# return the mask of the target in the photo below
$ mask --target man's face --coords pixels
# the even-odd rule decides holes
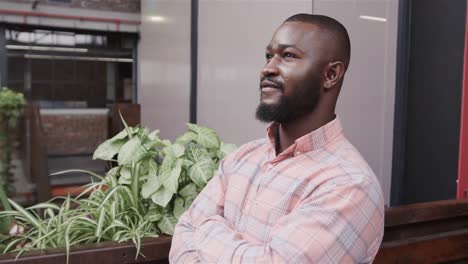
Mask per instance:
[[[301,117],[314,111],[320,98],[321,90],[321,73],[326,52],[320,39],[320,33],[317,25],[299,22],[287,22],[281,26],[275,33],[266,50],[266,57],[267,63],[261,73],[260,92],[261,90],[260,102],[256,113],[257,119],[266,122],[275,121],[281,123],[287,123]]]

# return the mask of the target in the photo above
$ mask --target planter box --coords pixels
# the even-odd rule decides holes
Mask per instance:
[[[148,238],[143,240],[141,246],[141,252],[145,257],[140,256],[135,260],[136,250],[135,245],[131,242],[122,243],[112,242],[104,242],[95,244],[72,247],[70,255],[70,264],[91,264],[95,263],[102,264],[133,263],[168,263],[168,256],[170,248],[171,236],[162,236],[157,238]],[[66,263],[66,256],[65,249],[52,249],[48,250],[27,252],[22,255],[15,262],[16,254],[11,254],[0,255],[0,264],[8,263],[29,264],[61,264]]]
[[[468,199],[463,200],[452,200],[415,204],[398,207],[387,208],[385,212],[385,232],[382,244],[374,262],[378,264],[396,263],[400,264],[405,263],[468,263]],[[171,240],[171,236],[162,236],[158,238],[146,239],[142,241],[141,253],[146,257],[139,257],[135,260],[136,249],[133,243],[127,243],[105,242],[96,244],[73,247],[71,251],[70,264],[82,264],[146,263],[168,263]],[[66,262],[66,256],[63,248],[30,252],[23,255],[14,263],[15,254],[0,255],[0,264],[6,263],[35,264],[61,264]]]

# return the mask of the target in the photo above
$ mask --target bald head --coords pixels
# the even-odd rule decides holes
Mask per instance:
[[[330,17],[322,15],[316,15],[300,13],[292,16],[285,20],[284,23],[293,22],[299,22],[312,24],[317,26],[320,31],[326,38],[332,41],[328,43],[331,50],[331,56],[334,57],[330,59],[342,61],[346,68],[348,67],[350,59],[351,47],[350,41],[348,33],[346,29],[341,23],[334,19]]]

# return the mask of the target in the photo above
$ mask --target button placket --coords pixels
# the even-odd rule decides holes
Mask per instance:
[[[257,199],[257,194],[263,181],[267,177],[271,170],[274,166],[275,165],[270,162],[269,162],[265,165],[265,169],[263,169],[258,181],[257,182],[256,186],[255,191],[252,195],[253,195],[253,200],[252,198],[253,204],[254,206],[252,207],[256,208],[258,204]]]
[[[265,173],[268,169],[268,164],[270,163],[266,163],[259,172],[258,176],[256,177],[252,183],[251,191],[249,191],[248,196],[246,199],[246,204],[245,211],[246,211],[249,216],[252,208],[253,206],[255,210],[255,200],[256,194],[259,188],[259,185],[261,181],[262,175],[266,174]]]

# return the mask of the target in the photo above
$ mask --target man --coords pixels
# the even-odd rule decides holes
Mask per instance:
[[[266,50],[266,65],[261,72],[260,101],[256,114],[259,120],[272,123],[267,130],[268,138],[245,144],[222,161],[217,174],[199,195],[191,207],[180,219],[175,229],[169,261],[176,263],[372,263],[383,237],[384,206],[381,188],[374,174],[360,154],[344,137],[339,119],[335,116],[335,106],[350,57],[350,43],[346,29],[337,21],[329,17],[317,15],[299,14],[287,19],[276,31]]]

